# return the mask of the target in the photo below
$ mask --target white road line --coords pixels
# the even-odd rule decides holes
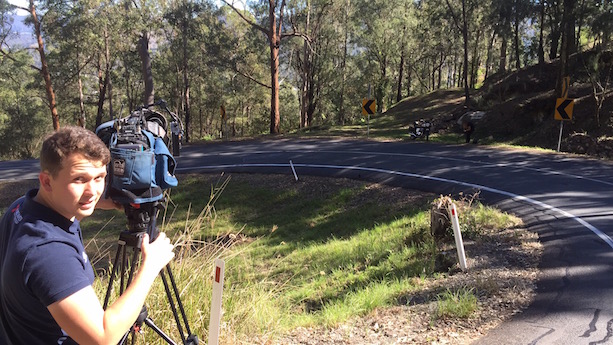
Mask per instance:
[[[376,168],[353,166],[330,165],[322,164],[303,164],[293,163],[293,167],[317,168],[343,170],[352,170],[373,172],[389,174],[435,181],[449,183],[482,190],[493,193],[509,197],[513,200],[526,202],[558,213],[579,223],[591,231],[613,249],[613,240],[606,234],[586,221],[568,212],[537,200],[513,193],[481,185],[455,180],[418,174],[399,171]],[[290,167],[290,164],[258,163],[250,164],[234,164],[210,166],[201,166],[186,168],[177,168],[176,171],[186,170],[209,169],[221,169],[247,167],[261,168],[272,167]]]
[[[594,178],[547,169],[527,167],[525,163],[516,162],[510,163],[492,163],[476,160],[448,157],[432,155],[405,153],[397,153],[377,152],[353,150],[346,151],[324,150],[319,151],[309,150],[284,150],[272,151],[258,150],[256,151],[228,152],[220,152],[212,154],[195,154],[199,157],[210,155],[230,156],[248,154],[258,154],[291,153],[295,154],[314,153],[325,153],[340,154],[355,153],[367,155],[380,155],[389,156],[412,157],[431,159],[446,161],[454,161],[479,165],[480,168],[510,167],[523,170],[527,170],[552,175],[556,175],[589,181],[609,186],[613,186],[613,182],[610,182]]]

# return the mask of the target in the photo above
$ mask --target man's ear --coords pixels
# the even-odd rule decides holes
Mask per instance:
[[[50,173],[46,172],[47,171],[43,171],[39,173],[39,180],[40,188],[43,190],[47,192],[51,192],[52,187],[51,186],[51,181],[52,177],[51,177]]]

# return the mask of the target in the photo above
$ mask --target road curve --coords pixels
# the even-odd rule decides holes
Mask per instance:
[[[185,146],[177,160],[177,172],[248,172],[285,174],[290,178],[303,175],[319,175],[360,179],[443,194],[480,191],[482,201],[520,216],[531,230],[537,232],[544,247],[535,301],[523,312],[480,339],[477,344],[613,344],[613,184],[612,163],[557,154],[494,149],[475,146],[449,146],[417,142],[377,142],[342,139],[281,139],[215,143]],[[0,180],[36,178],[38,166],[36,161],[0,161]]]
[[[558,154],[493,149],[474,146],[447,146],[427,143],[375,142],[340,139],[277,139],[257,141],[213,143],[199,146],[186,146],[178,159],[178,172],[250,172],[287,174],[289,179],[303,175],[320,175],[368,180],[443,194],[452,194],[481,190],[481,201],[519,215],[531,230],[537,232],[544,247],[544,251],[537,288],[537,297],[527,310],[492,331],[475,344],[613,344],[613,226],[613,165],[607,162]]]

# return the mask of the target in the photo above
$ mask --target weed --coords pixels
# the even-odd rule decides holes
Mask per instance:
[[[468,318],[473,312],[477,310],[477,299],[472,289],[462,288],[455,291],[448,289],[443,293],[437,297],[437,307],[435,315],[438,318],[452,317],[457,318]]]

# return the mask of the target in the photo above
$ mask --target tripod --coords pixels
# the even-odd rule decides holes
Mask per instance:
[[[134,205],[125,205],[124,209],[128,220],[128,229],[121,232],[119,237],[117,249],[110,276],[103,307],[106,311],[112,290],[112,286],[118,271],[121,267],[119,290],[120,296],[131,282],[141,249],[142,237],[147,232],[151,241],[158,237],[158,230],[156,226],[156,216],[161,205],[157,202]],[[160,273],[167,297],[170,306],[183,344],[188,345],[198,345],[198,337],[191,332],[170,265],[167,265]],[[148,315],[147,307],[143,305],[141,313],[129,331],[124,334],[119,344],[125,344],[131,334],[131,344],[135,343],[135,332],[141,332],[143,324],[148,326],[152,329],[165,341],[169,344],[176,345],[174,341],[156,325]],[[132,248],[131,260],[128,260],[128,248]],[[127,281],[125,280],[128,268]],[[185,328],[183,329],[181,320]]]

